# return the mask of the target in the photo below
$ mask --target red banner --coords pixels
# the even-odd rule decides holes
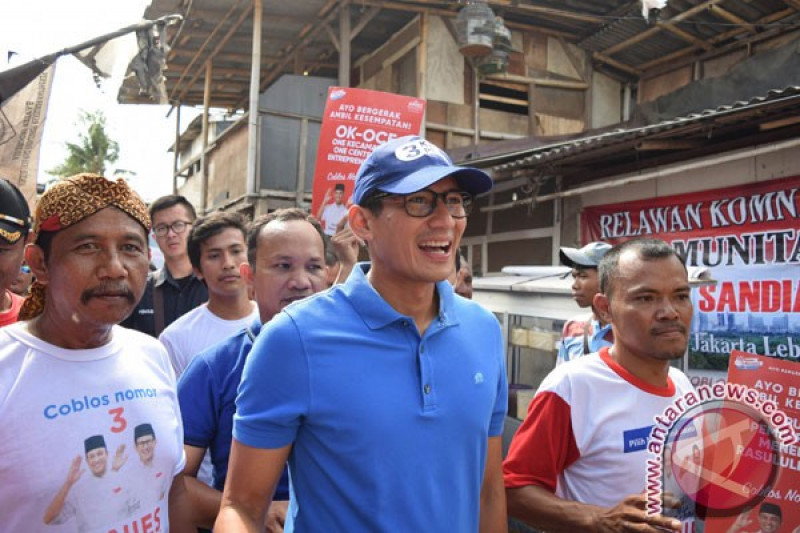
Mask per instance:
[[[585,242],[600,240],[615,243],[643,235],[668,241],[686,260],[688,266],[709,267],[717,283],[703,286],[693,292],[695,315],[689,347],[689,373],[695,385],[724,378],[731,351],[739,350],[796,362],[800,361],[800,224],[800,176],[759,183],[627,203],[587,207],[582,213],[582,235]]]
[[[375,147],[394,138],[419,133],[425,110],[425,101],[418,98],[362,89],[331,87],[328,93],[319,139],[313,187],[312,211],[322,224],[326,234],[333,235],[337,224],[345,214],[349,205],[358,168]]]

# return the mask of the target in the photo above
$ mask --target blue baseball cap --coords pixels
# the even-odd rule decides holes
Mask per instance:
[[[455,166],[445,152],[428,141],[418,136],[405,136],[392,140],[377,147],[362,164],[357,173],[355,187],[352,197],[354,203],[359,204],[373,190],[396,194],[409,194],[423,189],[440,180],[451,176],[456,179],[461,189],[475,195],[486,192],[493,187],[492,179],[484,172],[476,168]]]
[[[563,264],[569,267],[597,268],[604,255],[610,250],[612,246],[604,242],[599,241],[592,242],[579,249],[564,247],[560,248],[560,259]]]

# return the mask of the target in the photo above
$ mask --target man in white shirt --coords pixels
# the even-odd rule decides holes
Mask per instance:
[[[193,358],[208,347],[249,326],[258,316],[258,309],[255,303],[249,299],[247,282],[240,275],[239,265],[247,262],[246,221],[242,214],[227,212],[216,212],[196,220],[188,236],[188,252],[196,276],[204,281],[208,288],[209,300],[181,317],[164,330],[159,338],[168,351],[176,376],[180,376]]]
[[[0,428],[13,438],[0,439],[0,479],[14,481],[0,484],[0,512],[4,530],[62,532],[87,531],[135,530],[158,523],[161,530],[191,531],[182,472],[184,463],[182,427],[173,374],[166,352],[154,338],[116,325],[130,314],[144,290],[149,264],[148,234],[150,221],[146,206],[121,178],[114,183],[99,175],[82,174],[60,181],[47,190],[38,202],[33,230],[36,240],[25,249],[26,260],[36,278],[20,312],[20,322],[0,329]],[[162,436],[160,449],[170,490],[146,508],[137,492],[126,494],[133,481],[128,472],[107,471],[108,449],[118,449],[132,442],[133,429],[145,420]],[[74,494],[75,513],[65,512],[68,494]],[[84,506],[89,504],[101,507],[94,513]],[[78,494],[94,494],[89,503]],[[86,521],[78,517],[78,502],[83,511]],[[90,472],[81,466],[84,460]]]
[[[196,276],[204,281],[208,289],[209,300],[176,320],[161,333],[159,339],[167,349],[176,377],[180,377],[193,358],[206,349],[247,327],[259,317],[257,305],[249,299],[248,284],[240,274],[240,265],[247,262],[246,220],[241,214],[229,212],[216,212],[196,220],[189,234],[187,249]],[[210,486],[212,479],[212,468],[210,458],[207,454],[196,477]]]
[[[681,531],[680,520],[645,512],[647,444],[654,418],[693,388],[685,375],[669,363],[684,356],[693,311],[686,267],[683,261],[667,243],[652,239],[635,239],[614,247],[606,253],[599,266],[601,291],[593,300],[597,313],[614,328],[614,344],[555,369],[543,381],[530,405],[528,415],[513,438],[503,467],[509,514],[535,528],[551,532],[576,531],[588,533]]]
[[[344,201],[345,188],[343,184],[339,183],[334,186],[333,193],[333,201],[331,204],[331,189],[327,190],[317,216],[321,223],[325,234],[332,237],[336,233],[337,227],[343,218],[347,216],[348,208]]]

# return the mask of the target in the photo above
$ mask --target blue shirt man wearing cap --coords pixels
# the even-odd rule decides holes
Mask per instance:
[[[594,310],[593,303],[594,296],[599,292],[598,266],[602,258],[611,247],[608,243],[598,241],[590,243],[579,249],[566,247],[562,247],[559,254],[561,262],[572,269],[573,283],[571,287],[572,296],[580,308],[592,308],[592,313],[580,315],[569,320],[564,326],[560,345],[556,362],[556,366],[566,362],[600,350],[603,346],[611,346],[614,340],[611,325],[601,320]]]
[[[0,179],[0,327],[16,322],[24,299],[11,291],[10,287],[20,274],[24,258],[24,248],[31,225],[30,211],[27,202],[22,194],[14,184],[4,179]]]
[[[444,152],[425,140],[414,136],[395,139],[375,149],[358,171],[349,218],[350,229],[369,246],[371,264],[359,263],[345,283],[284,308],[261,332],[246,363],[237,402],[231,458],[216,532],[256,530],[262,522],[269,498],[288,458],[291,480],[291,500],[285,531],[470,531],[503,532],[507,530],[501,466],[501,432],[508,399],[502,336],[496,318],[477,304],[455,296],[448,278],[474,195],[488,191],[493,183],[479,170],[454,166]]]

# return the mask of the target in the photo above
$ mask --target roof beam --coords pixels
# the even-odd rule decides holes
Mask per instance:
[[[249,3],[242,11],[239,17],[229,29],[228,31],[210,53],[205,61],[209,62],[213,62],[214,58],[233,36],[244,21],[247,18],[253,13],[253,4]],[[188,83],[189,87],[205,72],[205,68],[198,68],[195,74]],[[178,96],[177,100],[181,101],[183,100],[183,96],[188,89],[186,89]],[[177,91],[181,84],[177,82],[173,90],[173,94]]]
[[[317,23],[308,23],[301,29],[295,41],[287,46],[283,51],[284,56],[261,81],[259,90],[263,91],[283,73],[283,70],[288,63],[294,60],[294,50],[304,47],[307,43],[311,42],[338,13],[341,8],[338,0],[328,0],[318,13],[316,17]],[[239,101],[237,105],[241,106],[246,102],[246,96],[245,99]]]
[[[355,25],[351,30],[350,35],[351,40],[355,39],[357,36],[372,19],[380,13],[381,9],[379,6],[372,6],[368,11],[363,14]]]
[[[697,38],[687,32],[684,31],[671,24],[658,24],[662,29],[693,45],[694,47],[708,51],[713,49],[713,45],[703,40]]]
[[[714,48],[702,56],[687,59],[688,62],[701,61],[718,54],[743,47],[749,44],[767,39],[779,34],[783,31],[779,27],[757,34],[747,39],[743,39],[719,48]],[[641,70],[648,73],[648,78],[663,73],[660,69],[652,73],[648,71],[664,64],[664,70],[670,70],[684,65],[671,64],[672,62],[683,57],[691,55],[697,51],[693,46],[683,49],[640,65]],[[746,31],[743,27],[737,27],[725,33],[720,34],[707,41],[714,46],[718,43],[726,41]],[[782,19],[795,13],[794,9],[786,9],[763,18],[752,25],[766,25],[774,21]]]
[[[746,28],[749,28],[748,33],[754,33],[754,27],[750,23],[718,5],[714,5],[711,12],[728,21],[734,24],[740,25]]]
[[[702,11],[709,9],[720,3],[722,0],[706,0],[706,1],[676,15],[643,32],[637,34],[631,38],[623,41],[602,51],[603,55],[610,56],[622,50],[647,39],[661,31],[664,26],[670,26],[687,19]]]
[[[634,67],[613,59],[604,54],[595,51],[592,55],[593,59],[611,66],[617,69],[637,77],[641,76],[642,70],[638,68]]]
[[[176,90],[192,67],[199,59],[207,47],[215,37],[217,33],[221,31],[223,26],[233,14],[241,1],[236,1],[214,28],[202,44],[196,51],[187,65],[181,72],[178,80],[168,98],[172,101]],[[182,37],[182,43],[189,40],[191,31]],[[178,54],[173,49],[170,53],[170,59]],[[189,13],[186,14],[188,19]]]
[[[404,3],[403,0],[359,0],[359,5],[370,5],[392,10],[422,13],[443,17],[452,18],[457,16],[457,11],[419,5],[420,1],[413,4]],[[530,32],[536,32],[541,34],[564,38],[569,41],[576,41],[578,36],[571,32],[554,30],[534,25],[505,20],[504,23],[510,29],[515,29]],[[440,5],[442,2],[433,2],[425,1],[424,4],[431,3],[431,5]],[[510,4],[501,4],[506,10],[511,11]]]

